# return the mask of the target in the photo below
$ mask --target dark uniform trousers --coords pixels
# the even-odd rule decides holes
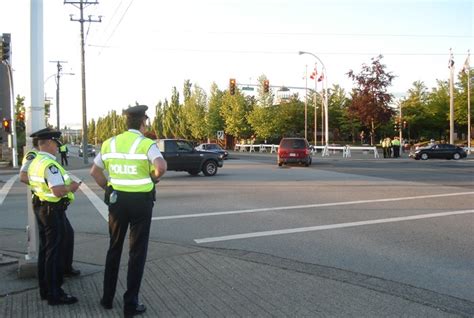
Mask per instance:
[[[63,283],[64,265],[64,243],[66,228],[66,223],[65,212],[67,205],[63,203],[59,203],[55,204],[46,202],[42,202],[39,206],[35,208],[35,213],[37,218],[40,238],[40,244],[38,260],[38,277],[40,288],[40,293],[43,298],[46,296],[49,300],[57,300],[64,292],[61,287]]]
[[[110,241],[109,248],[107,253],[104,277],[104,286],[103,301],[107,303],[112,303],[115,294],[123,245],[128,226],[130,225],[129,248],[129,257],[127,277],[127,289],[123,297],[125,309],[134,309],[138,303],[138,296],[146,260],[152,212],[154,202],[151,192],[127,192],[117,191],[117,202],[109,205],[109,231]]]
[[[60,152],[61,158],[61,165],[63,166],[65,166],[63,165],[68,166],[68,163],[67,152]]]
[[[45,232],[45,228],[43,224],[40,219],[39,211],[40,211],[41,202],[37,196],[33,194],[32,197],[32,204],[38,227],[39,248],[38,255],[38,266],[37,266],[40,290],[40,294],[42,298],[47,298],[47,284],[45,278],[45,259],[46,251],[45,247],[46,241]],[[63,269],[65,273],[71,272],[72,268],[74,244],[74,231],[66,215],[65,216],[65,233],[63,243],[63,250],[62,254],[64,255],[63,260]]]

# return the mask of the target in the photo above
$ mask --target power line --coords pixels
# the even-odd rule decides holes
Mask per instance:
[[[165,48],[152,48],[152,50],[162,51],[183,52],[213,53],[236,54],[274,54],[293,55],[297,53],[296,51],[274,51],[244,50],[225,50],[219,49],[215,50],[211,49],[180,48]],[[421,53],[417,52],[367,52],[329,51],[324,52],[317,52],[317,54],[324,55],[351,55],[372,56],[376,55],[391,56],[447,56],[446,52],[439,53],[431,52]],[[120,46],[109,46],[105,45],[89,44],[89,47],[118,49],[123,48]],[[465,56],[464,52],[459,54],[453,54],[460,56]]]

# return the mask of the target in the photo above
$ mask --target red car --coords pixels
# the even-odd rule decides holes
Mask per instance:
[[[312,164],[311,150],[308,141],[304,138],[283,138],[280,142],[278,153],[278,166],[282,166],[283,164],[294,163],[298,163],[303,164],[307,167]]]

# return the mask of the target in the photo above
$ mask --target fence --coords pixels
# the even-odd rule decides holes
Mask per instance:
[[[350,145],[342,146],[331,146],[311,146],[311,150],[312,154],[316,153],[318,149],[322,149],[322,156],[329,156],[331,150],[332,154],[336,154],[336,151],[342,151],[342,158],[351,158],[351,151],[364,151],[368,152],[373,151],[374,155],[374,158],[379,158],[379,155],[376,146],[360,146],[348,146]],[[278,151],[278,145],[270,144],[236,144],[233,151],[246,152],[258,152],[262,153],[266,152],[275,153]]]

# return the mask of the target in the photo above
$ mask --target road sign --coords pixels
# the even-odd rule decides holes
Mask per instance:
[[[220,130],[222,131],[217,131],[217,138],[220,140],[224,140],[224,131]]]

